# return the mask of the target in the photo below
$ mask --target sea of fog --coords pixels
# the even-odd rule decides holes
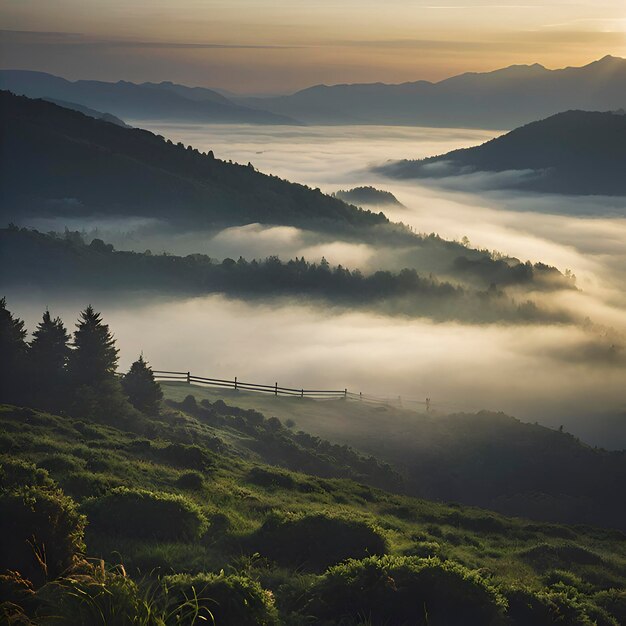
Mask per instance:
[[[564,427],[589,442],[608,447],[626,447],[626,312],[626,204],[624,199],[584,198],[484,191],[479,177],[456,189],[405,181],[397,182],[371,173],[370,168],[389,159],[419,158],[481,143],[497,134],[490,131],[363,126],[337,127],[270,127],[236,125],[136,124],[167,137],[214,153],[218,158],[253,164],[257,169],[330,192],[360,185],[372,185],[393,192],[404,206],[384,209],[390,218],[409,224],[417,231],[459,240],[466,236],[473,246],[495,250],[526,260],[541,261],[575,272],[581,292],[559,296],[560,302],[592,319],[594,328],[567,326],[466,325],[335,310],[296,301],[251,303],[214,296],[181,300],[134,294],[115,300],[96,293],[77,296],[42,294],[26,289],[9,295],[11,307],[33,327],[44,306],[71,324],[79,308],[89,301],[102,311],[118,340],[123,368],[142,351],[154,368],[182,370],[209,376],[247,379],[255,382],[300,387],[329,387],[404,398],[407,404],[429,397],[440,411],[491,409],[504,411],[523,420]],[[251,225],[209,234],[179,233],[171,237],[153,234],[144,222],[119,224],[66,222],[67,227],[94,228],[117,246],[177,253],[203,252],[215,257],[302,256],[371,269],[382,263],[382,252],[364,244],[323,241],[295,228]]]

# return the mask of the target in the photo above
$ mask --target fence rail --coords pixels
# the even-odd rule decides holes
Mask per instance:
[[[405,402],[415,405],[422,405],[428,412],[432,407],[431,401],[428,397],[423,401],[415,399],[403,398],[399,396],[389,397],[372,396],[368,394],[351,392],[347,389],[333,390],[294,388],[279,386],[277,382],[273,385],[255,383],[240,381],[236,376],[233,380],[203,377],[195,375],[190,372],[186,372],[159,370],[152,370],[156,380],[162,382],[179,382],[243,391],[266,393],[276,396],[285,396],[318,399],[337,399],[356,400],[372,404],[387,405],[402,407]]]
[[[274,394],[275,396],[282,395],[298,397],[305,397],[321,399],[342,398],[346,398],[356,394],[350,394],[347,389],[339,390],[305,389],[303,388],[299,389],[279,386],[277,381],[274,385],[270,385],[240,381],[236,376],[234,380],[211,378],[197,376],[189,372],[180,372],[160,370],[153,370],[154,375],[156,380],[164,382],[185,382],[189,384],[197,384],[244,391],[249,391]]]

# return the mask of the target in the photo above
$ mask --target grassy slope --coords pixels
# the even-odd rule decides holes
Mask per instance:
[[[214,428],[180,412],[171,410],[163,419],[151,422],[153,440],[149,451],[136,443],[143,438],[132,432],[7,406],[0,409],[1,445],[4,452],[49,468],[51,476],[80,502],[88,496],[103,493],[117,484],[180,493],[176,481],[186,469],[160,460],[156,452],[166,441],[194,442],[214,448],[216,435],[224,441],[225,449],[214,457],[216,465],[200,490],[186,493],[204,510],[214,525],[199,543],[153,543],[107,536],[87,530],[88,553],[115,562],[122,560],[130,571],[209,571],[240,563],[242,557],[255,551],[246,541],[272,511],[310,513],[327,511],[377,523],[385,532],[393,554],[437,554],[494,576],[496,582],[523,582],[536,589],[544,585],[542,576],[553,569],[567,569],[581,577],[590,591],[626,585],[626,549],[622,533],[585,527],[572,528],[505,517],[471,507],[451,506],[391,494],[344,479],[326,479],[285,471],[280,473],[293,479],[289,487],[264,487],[251,482],[249,471],[263,460],[260,456],[246,453],[240,433],[228,427]],[[272,582],[288,575],[264,567],[265,584],[271,588]],[[223,525],[223,515],[228,519],[228,530],[217,530],[216,521]]]
[[[626,517],[626,504],[616,496],[610,476],[619,483],[626,480],[626,454],[591,448],[570,435],[535,424],[527,424],[500,413],[489,413],[445,415],[439,412],[421,413],[406,408],[340,400],[318,401],[212,389],[194,386],[192,394],[213,401],[221,398],[231,405],[257,409],[282,420],[294,419],[296,428],[342,444],[348,444],[389,463],[406,476],[406,490],[416,496],[476,505],[513,515],[527,515],[533,518],[566,523],[587,523],[624,529]],[[167,397],[180,400],[191,391],[185,383],[167,383],[162,386]]]

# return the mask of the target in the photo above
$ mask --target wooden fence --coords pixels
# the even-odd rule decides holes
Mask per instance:
[[[318,399],[345,398],[356,395],[349,393],[347,389],[339,390],[301,389],[291,388],[279,386],[277,381],[274,385],[268,385],[239,381],[237,377],[232,380],[208,378],[194,375],[190,372],[180,372],[157,370],[153,370],[154,375],[156,380],[164,382],[171,382],[176,381],[231,389],[236,390],[269,393],[277,396],[279,395],[301,397],[317,398]]]
[[[398,406],[403,406],[403,400],[400,396],[390,397],[383,397],[366,394],[351,392],[347,389],[339,390],[332,390],[293,388],[279,386],[278,381],[273,385],[260,384],[240,381],[236,376],[233,380],[209,378],[197,376],[189,372],[183,372],[159,370],[153,370],[154,378],[160,382],[180,382],[229,389],[236,391],[244,391],[266,393],[276,396],[284,396],[319,399],[335,399],[356,400],[369,403]],[[431,402],[429,398],[424,401],[410,400],[411,403],[425,405],[427,412],[431,407]]]

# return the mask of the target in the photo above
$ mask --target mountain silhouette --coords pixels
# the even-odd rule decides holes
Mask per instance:
[[[442,178],[486,172],[501,174],[485,181],[486,186],[522,189],[545,192],[586,195],[626,195],[626,114],[618,112],[567,111],[519,128],[476,147],[452,151],[446,154],[416,161],[401,161],[385,165],[377,170],[398,178]]]
[[[234,103],[216,92],[206,89],[194,89],[168,83],[156,84],[152,83],[136,84],[128,81],[108,82],[88,80],[70,81],[47,73],[21,70],[0,70],[0,89],[8,90],[18,95],[71,102],[97,110],[103,110],[125,119],[200,122],[211,123],[296,124],[294,120],[274,113],[253,109]]]
[[[241,165],[226,162],[182,144],[175,144],[146,130],[121,127],[48,102],[0,92],[0,217],[16,221],[25,216],[95,215],[106,216],[142,216],[202,226],[243,224],[257,222],[272,224],[305,225],[334,230],[387,223],[385,215],[362,210],[310,188],[257,172],[251,164]]]
[[[570,109],[595,110],[613,110],[624,106],[626,99],[626,59],[608,56],[585,66],[550,70],[538,64],[513,66],[486,73],[467,73],[434,83],[424,80],[399,84],[346,84],[330,86],[320,85],[308,88],[291,95],[271,98],[236,98],[239,103],[299,119],[307,123],[336,124],[382,124],[509,129]]]

